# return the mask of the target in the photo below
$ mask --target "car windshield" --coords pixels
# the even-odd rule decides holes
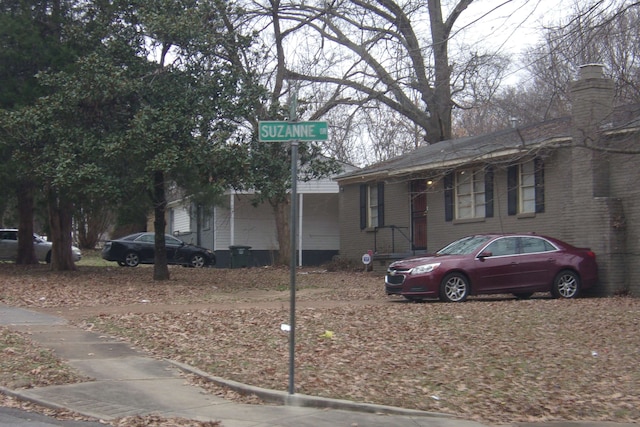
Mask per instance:
[[[460,239],[451,243],[440,250],[435,254],[440,255],[461,255],[470,254],[480,246],[487,242],[490,238],[490,236],[477,235],[479,236],[471,236]]]

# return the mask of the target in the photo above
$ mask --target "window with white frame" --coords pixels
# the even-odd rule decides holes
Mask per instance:
[[[545,209],[544,184],[544,164],[543,160],[539,158],[533,159],[509,166],[507,170],[507,209],[509,215],[522,215],[527,216],[531,214],[543,213]]]
[[[455,215],[457,219],[462,219],[485,218],[486,199],[485,194],[485,174],[484,170],[474,170],[468,169],[455,172]]]
[[[378,183],[366,184],[360,184],[360,229],[373,228],[384,226],[384,182],[376,182]]]
[[[367,220],[368,227],[378,227],[379,223],[378,218],[379,207],[378,206],[379,201],[378,194],[378,189],[377,185],[369,185],[368,188],[368,222]]]
[[[519,183],[518,187],[519,195],[519,204],[518,209],[519,213],[532,213],[536,212],[536,189],[535,166],[535,162],[533,160],[520,164],[519,171]]]

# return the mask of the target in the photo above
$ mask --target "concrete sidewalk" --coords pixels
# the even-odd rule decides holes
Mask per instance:
[[[257,388],[211,376],[185,365],[154,358],[132,348],[127,344],[109,337],[70,326],[65,319],[0,304],[0,324],[17,331],[28,332],[34,341],[52,350],[63,360],[83,375],[94,380],[77,384],[14,390],[0,389],[3,393],[52,408],[67,409],[96,419],[109,420],[127,416],[152,414],[204,421],[219,421],[226,427],[315,427],[336,426],[459,427],[483,427],[480,423],[458,419],[447,415],[309,396]],[[210,394],[198,387],[187,383],[180,371],[191,372],[241,392],[252,393],[273,404],[261,405],[239,404]],[[622,426],[619,424],[596,423],[550,423],[554,426]],[[533,425],[522,423],[513,426],[529,427]]]

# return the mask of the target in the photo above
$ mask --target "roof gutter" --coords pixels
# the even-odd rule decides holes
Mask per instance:
[[[451,169],[463,165],[481,161],[486,162],[502,158],[521,156],[543,147],[559,147],[571,143],[572,139],[570,136],[563,136],[542,141],[536,144],[532,144],[527,146],[522,146],[492,152],[479,156],[471,156],[427,164],[422,164],[404,168],[380,170],[336,179],[341,185],[378,180],[389,177],[393,177],[420,172],[443,169]]]

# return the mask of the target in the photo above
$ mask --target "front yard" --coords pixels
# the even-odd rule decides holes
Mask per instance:
[[[453,414],[491,424],[558,419],[628,421],[640,421],[640,300],[629,298],[555,300],[543,294],[522,302],[509,296],[473,298],[462,304],[431,302],[417,304],[384,295],[381,273],[327,272],[320,269],[304,269],[297,274],[296,347],[295,385],[298,393],[369,402]],[[77,273],[53,274],[44,267],[27,270],[3,263],[0,268],[0,302],[65,316],[77,324],[122,337],[156,355],[184,362],[217,376],[267,388],[287,390],[289,366],[288,335],[280,326],[289,323],[289,269],[265,268],[232,270],[171,268],[172,279],[167,282],[153,282],[150,267],[127,268],[82,265]],[[59,381],[70,380],[58,373]]]

